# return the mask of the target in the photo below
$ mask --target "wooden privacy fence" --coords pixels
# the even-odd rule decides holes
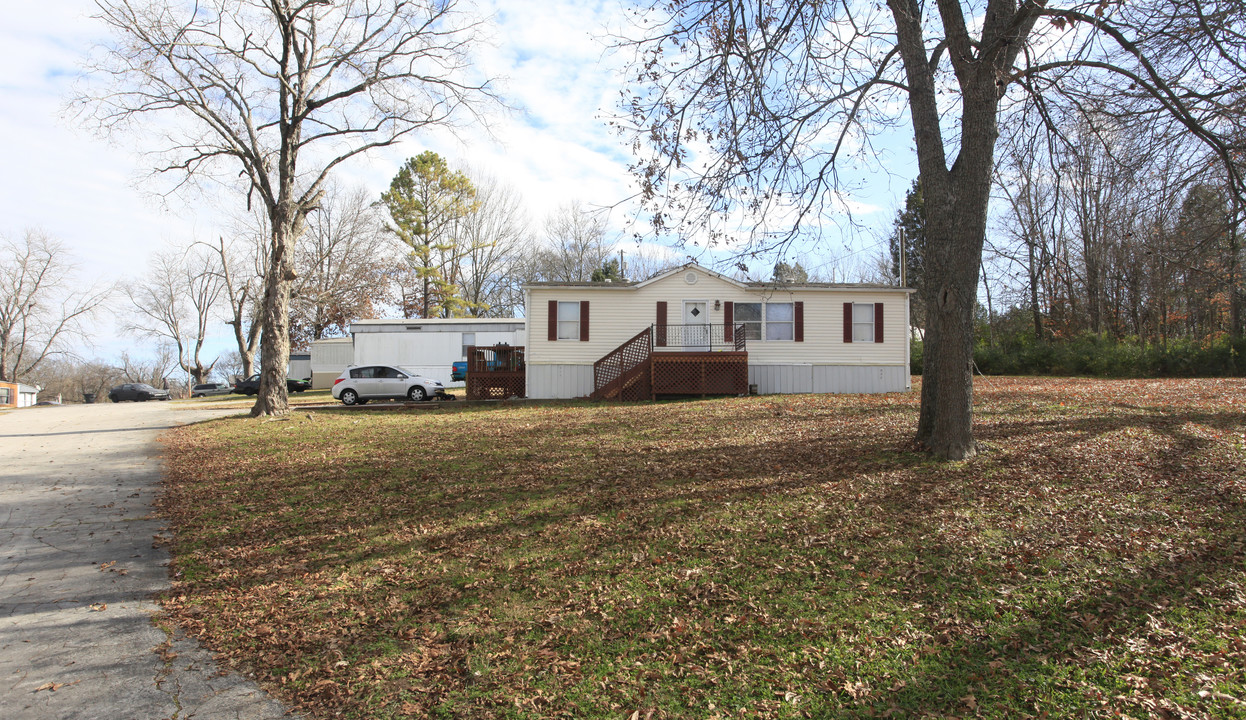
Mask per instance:
[[[467,400],[484,400],[526,396],[526,381],[525,350],[523,346],[497,345],[493,346],[469,346],[467,354],[466,395]]]

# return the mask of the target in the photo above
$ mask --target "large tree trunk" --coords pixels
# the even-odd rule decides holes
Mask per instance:
[[[273,233],[269,270],[266,275],[261,317],[262,322],[260,383],[256,401],[250,413],[253,417],[283,415],[289,412],[288,392],[286,377],[290,346],[289,327],[290,292],[295,275],[292,266],[294,245],[302,228],[295,212],[287,204],[274,212]]]
[[[928,227],[926,265],[926,328],[921,407],[915,440],[940,458],[958,460],[976,455],[978,448],[972,430],[973,349],[974,343],[973,320],[986,227],[996,136],[996,88],[989,70],[979,70],[983,75],[969,85],[964,101],[961,149],[950,171],[928,158],[921,163],[922,143],[918,143]]]
[[[973,313],[978,282],[978,264],[964,261],[981,253],[984,234],[973,230],[974,223],[966,222],[960,225],[952,224],[953,230],[928,234],[926,289],[926,328],[921,405],[916,440],[939,458],[962,459],[975,455],[978,448],[972,432]],[[930,215],[962,215],[962,210],[941,208]],[[948,228],[945,219],[937,224]]]

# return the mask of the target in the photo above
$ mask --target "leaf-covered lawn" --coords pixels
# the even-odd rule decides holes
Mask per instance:
[[[574,404],[483,409],[299,412],[288,422],[230,419],[178,430],[169,437],[164,511],[175,531],[175,588],[165,604],[168,617],[312,717],[544,718],[991,717],[1246,717],[1246,380],[1106,381],[990,378],[977,381],[976,432],[987,450],[971,462],[934,463],[910,446],[920,393],[876,396],[775,396],[632,405]]]

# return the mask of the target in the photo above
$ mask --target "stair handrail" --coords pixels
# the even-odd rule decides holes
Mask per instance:
[[[594,363],[594,394],[598,394],[612,383],[621,380],[626,373],[644,364],[653,352],[653,339],[652,326],[649,326],[630,339],[626,341]],[[629,364],[626,359],[632,350],[642,351],[644,356]]]

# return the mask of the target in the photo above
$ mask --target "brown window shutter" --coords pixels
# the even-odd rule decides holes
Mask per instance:
[[[874,303],[874,326],[875,342],[880,343],[884,342],[883,333],[884,307],[884,303]]]
[[[725,300],[723,308],[724,328],[724,342],[729,343],[734,343],[734,302]]]
[[[547,339],[552,342],[557,341],[558,337],[558,302],[554,300],[548,301],[548,326]]]
[[[657,326],[656,331],[655,344],[659,347],[666,347],[668,312],[668,305],[666,301],[656,301],[656,318],[655,323]]]
[[[843,341],[850,344],[853,340],[853,303],[846,301],[843,305],[843,319],[844,323],[843,332]]]
[[[580,306],[580,341],[589,341],[589,301],[581,301]]]
[[[794,342],[804,342],[804,304],[801,300],[794,303]]]

